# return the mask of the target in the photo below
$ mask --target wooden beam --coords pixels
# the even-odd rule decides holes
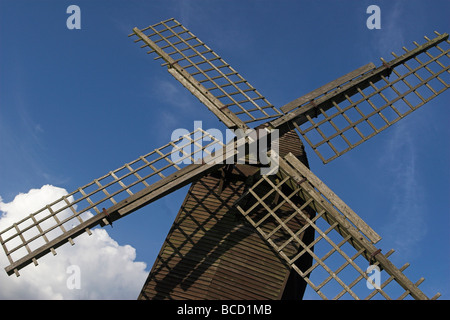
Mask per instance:
[[[140,192],[140,196],[133,199],[125,199],[123,203],[118,203],[118,206],[123,204],[123,207],[117,210],[119,214],[118,218],[122,217],[133,212],[138,209],[172,192],[190,183],[195,180],[199,179],[210,172],[216,170],[225,164],[209,164],[197,165],[193,164],[180,170],[179,172],[161,180]],[[158,184],[158,186],[154,185]]]
[[[320,96],[321,95],[326,93],[333,89],[337,88],[343,84],[373,69],[375,69],[375,65],[371,62],[370,63],[350,72],[349,73],[334,80],[318,88],[303,96],[296,99],[281,107],[280,109],[285,113],[289,112],[294,109]]]
[[[168,72],[186,88],[198,99],[212,112],[229,128],[240,128],[245,130],[249,127],[243,122],[233,113],[229,110],[216,98],[201,84],[186,72],[184,70],[180,72],[178,67],[172,67],[168,68]]]
[[[351,222],[374,244],[380,241],[381,237],[368,225],[349,207],[330,189],[315,175],[302,163],[294,156],[290,153],[285,156],[285,160],[292,166],[296,168],[301,174],[304,177],[321,193]]]
[[[166,195],[219,168],[225,165],[238,154],[238,147],[246,142],[245,138],[242,138],[237,141],[232,141],[214,154],[208,156],[202,159],[202,163],[196,163],[189,165],[170,175],[158,181],[138,192],[114,205],[107,210],[111,221],[114,221]]]

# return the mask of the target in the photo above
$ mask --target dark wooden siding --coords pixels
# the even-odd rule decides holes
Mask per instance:
[[[192,184],[143,288],[138,299],[269,299],[292,298],[292,294],[283,294],[291,269],[277,255],[258,234],[253,227],[246,223],[241,214],[233,209],[232,205],[244,192],[247,177],[257,172],[258,168],[245,165],[228,166],[229,171],[218,171],[207,176]],[[289,132],[280,139],[280,154],[291,152],[306,162],[301,142],[295,132]],[[287,286],[298,295],[298,286],[292,283]],[[298,282],[300,279],[291,277],[288,282]],[[226,178],[221,186],[221,179],[226,172]],[[300,226],[301,222],[292,221]]]

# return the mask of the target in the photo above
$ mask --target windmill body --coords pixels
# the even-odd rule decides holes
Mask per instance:
[[[98,225],[104,227],[150,203],[184,186],[192,184],[140,294],[139,299],[301,299],[307,284],[323,299],[401,298],[430,299],[418,287],[423,278],[414,283],[402,273],[409,265],[398,268],[388,259],[393,251],[384,254],[374,245],[382,238],[369,226],[310,170],[299,134],[326,164],[371,138],[430,101],[449,88],[450,46],[447,34],[439,34],[422,44],[414,43],[415,47],[389,61],[382,60],[380,67],[369,63],[279,108],[274,106],[232,67],[184,26],[173,18],[141,29],[135,28],[130,36],[151,54],[162,60],[169,73],[196,97],[229,129],[246,133],[226,143],[199,128],[118,168],[44,207],[0,232],[0,242],[10,262],[6,273],[19,275],[19,270],[31,263],[38,265],[39,258],[66,243],[74,244],[74,238]],[[368,265],[383,273],[384,283],[374,283],[367,270]],[[260,148],[256,157],[251,151],[254,144]],[[366,284],[373,285],[369,295]]]
[[[307,283],[294,272],[290,276],[290,267],[274,250],[267,246],[266,242],[232,205],[236,202],[252,184],[253,178],[259,171],[258,167],[242,164],[227,166],[200,179],[192,184],[143,288],[139,298],[145,299],[297,299],[302,296]],[[300,140],[295,132],[291,131],[280,139],[281,155],[285,155],[288,151],[293,153],[307,165],[307,160]],[[314,231],[310,227],[301,236],[304,242],[308,244],[313,240]],[[301,268],[305,270],[311,266],[312,260],[310,255],[305,254],[301,261]],[[290,228],[297,230],[304,226],[304,221],[292,220]],[[258,214],[264,216],[264,208],[260,208]],[[285,211],[290,214],[290,208],[286,205]]]

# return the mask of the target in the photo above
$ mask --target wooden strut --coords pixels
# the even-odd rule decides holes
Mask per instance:
[[[369,261],[369,264],[372,265],[375,261],[375,259],[374,259],[377,254],[381,253],[381,249],[377,249],[377,250],[372,253],[371,253]]]
[[[382,63],[382,64],[388,71],[387,76],[389,79],[389,77],[393,70],[393,68],[390,64],[383,60]]]
[[[113,227],[113,223],[109,215],[108,211],[104,208],[102,208],[102,212],[105,216],[106,222]]]

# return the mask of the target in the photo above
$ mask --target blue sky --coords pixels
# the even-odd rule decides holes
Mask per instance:
[[[70,192],[100,176],[168,142],[174,128],[185,128],[192,131],[195,120],[203,120],[203,128],[225,128],[208,110],[127,36],[135,26],[142,28],[171,17],[176,18],[229,63],[274,105],[278,107],[369,62],[380,65],[380,57],[391,60],[391,50],[401,55],[403,46],[414,49],[413,40],[423,44],[423,36],[434,37],[433,30],[450,33],[450,2],[445,0],[425,1],[252,1],[248,0],[123,1],[0,0],[0,202],[11,203],[17,195],[48,184],[63,188]],[[450,299],[450,214],[450,193],[449,102],[450,92],[446,92],[366,143],[326,165],[307,147],[311,170],[384,238],[378,245],[385,252],[392,248],[397,249],[392,259],[397,266],[410,262],[407,274],[414,281],[423,276],[426,280],[420,287],[429,297],[440,291],[445,299]],[[121,245],[130,245],[136,249],[136,261],[144,261],[150,269],[186,193],[186,187],[122,219],[106,232]],[[81,9],[81,30],[68,30],[66,7],[76,3]],[[376,3],[381,9],[381,30],[368,30],[366,7]]]

